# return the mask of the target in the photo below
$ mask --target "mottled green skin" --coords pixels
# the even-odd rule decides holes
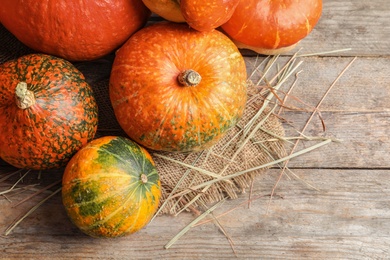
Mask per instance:
[[[98,108],[91,88],[86,81],[82,73],[75,68],[70,62],[56,57],[40,54],[30,54],[5,63],[0,66],[0,154],[1,158],[15,167],[42,170],[61,167],[84,145],[94,138],[97,129],[98,119]],[[31,107],[24,109],[18,108],[15,96],[15,89],[19,82],[27,82],[27,89],[33,92],[36,101]]]
[[[140,229],[148,223],[157,209],[161,194],[159,176],[153,161],[147,151],[128,139],[121,137],[102,137],[91,142],[80,150],[71,160],[67,166],[63,178],[63,203],[70,218],[76,226],[85,233],[93,237],[115,237],[130,234]],[[146,182],[142,181],[142,175],[147,178]]]

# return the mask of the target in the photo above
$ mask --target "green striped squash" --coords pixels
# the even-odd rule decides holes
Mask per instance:
[[[73,223],[83,232],[93,237],[116,237],[128,235],[141,229],[149,222],[157,210],[161,194],[160,182],[158,173],[150,154],[143,148],[134,142],[124,137],[107,136],[93,140],[77,152],[75,156],[71,159],[65,169],[63,177],[62,199],[67,213]]]

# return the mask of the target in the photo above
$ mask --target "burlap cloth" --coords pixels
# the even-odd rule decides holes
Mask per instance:
[[[204,204],[215,202],[227,197],[233,199],[237,197],[243,190],[248,188],[257,174],[263,173],[266,169],[252,171],[230,180],[219,181],[205,187],[194,189],[199,185],[216,178],[158,156],[162,155],[195,167],[201,168],[217,175],[226,176],[273,161],[286,154],[281,141],[275,141],[275,136],[284,136],[284,130],[278,118],[272,114],[263,122],[261,128],[247,142],[243,142],[241,130],[253,117],[262,106],[264,96],[260,91],[260,87],[248,83],[248,102],[243,116],[238,125],[233,129],[216,145],[212,148],[202,152],[186,154],[174,153],[158,153],[151,151],[161,178],[163,196],[160,214],[175,214],[184,210],[194,209]],[[97,137],[105,135],[125,135],[115,118],[109,99],[108,90],[108,85],[111,66],[114,58],[113,54],[97,61],[73,63],[85,76],[88,82],[93,88],[99,108],[99,123]],[[6,61],[17,58],[23,55],[35,52],[20,42],[0,24],[0,64]],[[269,113],[267,108],[256,122],[260,122]]]

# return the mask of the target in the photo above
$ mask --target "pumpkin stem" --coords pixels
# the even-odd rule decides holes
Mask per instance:
[[[199,73],[191,69],[189,69],[181,72],[178,76],[178,80],[180,84],[188,87],[192,87],[197,85],[200,83],[201,79],[201,77]]]
[[[16,103],[18,107],[22,109],[26,109],[30,107],[35,104],[35,97],[33,91],[27,89],[27,83],[25,82],[19,82],[16,87],[15,91],[16,99]]]
[[[143,184],[146,184],[148,182],[148,178],[146,174],[142,173],[140,177],[141,177],[141,180]]]

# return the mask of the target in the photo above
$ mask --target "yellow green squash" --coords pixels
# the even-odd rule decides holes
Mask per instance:
[[[77,152],[75,156],[70,160],[64,172],[63,178],[62,199],[67,213],[73,223],[83,232],[93,237],[115,237],[124,236],[136,232],[145,226],[156,212],[158,207],[161,194],[161,187],[158,173],[150,154],[143,148],[129,139],[123,137],[107,136],[93,140]]]

